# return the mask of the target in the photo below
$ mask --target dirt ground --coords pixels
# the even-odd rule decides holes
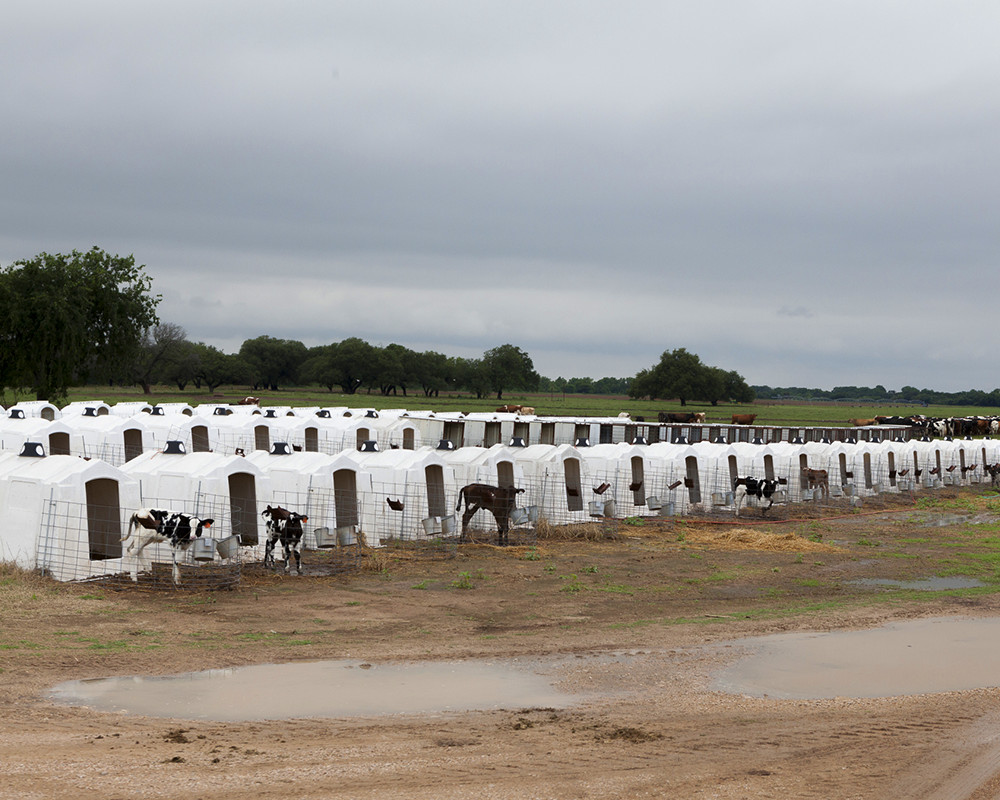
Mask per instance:
[[[426,559],[403,553],[366,555],[362,572],[333,577],[271,575],[246,567],[239,589],[218,592],[132,591],[58,583],[15,571],[0,572],[0,798],[51,800],[90,798],[543,798],[907,798],[980,800],[1000,796],[1000,691],[991,689],[887,699],[773,700],[723,694],[710,689],[713,671],[737,655],[737,638],[782,631],[848,629],[911,617],[1000,614],[1000,581],[992,565],[996,499],[955,495],[929,505],[903,501],[882,513],[721,525],[671,520],[582,531],[520,547],[461,546],[450,558]],[[558,687],[587,693],[587,699],[567,708],[515,708],[457,713],[227,723],[124,715],[55,704],[46,692],[61,681],[119,675],[158,675],[240,665],[350,658],[375,664],[413,660],[544,657],[572,656]],[[918,578],[947,571],[983,578],[983,589],[927,593],[874,589],[850,582],[858,578]],[[311,686],[273,685],[268,692],[300,698]]]

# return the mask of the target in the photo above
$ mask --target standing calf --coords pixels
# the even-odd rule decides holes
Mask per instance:
[[[279,540],[282,544],[284,555],[284,568],[286,572],[290,572],[290,560],[294,553],[296,572],[302,575],[300,550],[301,542],[304,533],[302,523],[308,521],[308,517],[299,513],[290,511],[279,506],[272,508],[269,504],[262,513],[266,520],[267,536],[265,546],[264,566],[274,568],[274,547]]]
[[[180,585],[181,579],[180,568],[177,562],[177,554],[187,550],[194,538],[201,536],[203,529],[211,527],[213,519],[200,519],[188,514],[160,509],[144,508],[132,514],[126,534],[121,538],[122,543],[131,539],[125,553],[130,555],[134,550],[136,560],[132,567],[131,574],[133,581],[138,581],[139,566],[149,567],[143,553],[144,549],[152,543],[169,542],[173,561],[172,577],[175,585]]]

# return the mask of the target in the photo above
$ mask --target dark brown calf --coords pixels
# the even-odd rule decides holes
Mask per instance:
[[[806,480],[808,489],[820,489],[820,496],[828,496],[829,492],[828,477],[828,471],[819,469],[803,468],[802,473]]]
[[[461,510],[463,500],[467,506],[462,518],[462,528],[461,541],[468,541],[467,530],[470,520],[481,507],[494,515],[498,528],[498,544],[505,547],[508,542],[509,516],[515,505],[516,496],[525,490],[511,486],[497,487],[485,484],[474,483],[464,486],[459,492],[459,498],[456,510]]]

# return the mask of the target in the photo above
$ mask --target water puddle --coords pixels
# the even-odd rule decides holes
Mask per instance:
[[[987,585],[977,579],[961,577],[930,577],[916,580],[866,579],[859,579],[848,581],[848,585],[877,588],[893,588],[923,591],[938,591],[977,588]]]
[[[344,717],[536,707],[567,707],[581,697],[556,690],[555,663],[466,661],[393,664],[370,664],[353,661],[330,661],[255,666],[152,677],[131,676],[69,681],[52,688],[49,698],[57,702],[89,707],[98,710],[163,717],[223,721],[252,721],[309,717]]]
[[[799,699],[888,697],[1000,686],[1000,619],[939,618],[893,623],[877,629],[844,632],[783,634],[732,643],[749,648],[749,654],[719,672],[712,686],[716,690],[759,697]]]

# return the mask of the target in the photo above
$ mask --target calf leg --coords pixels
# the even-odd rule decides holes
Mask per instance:
[[[462,518],[462,533],[460,539],[464,542],[468,542],[468,524],[476,512],[480,509],[480,504],[475,504],[473,505],[467,505]]]
[[[509,517],[506,513],[498,512],[494,513],[498,528],[498,546],[507,546],[508,540]]]
[[[265,568],[269,567],[274,568],[274,554],[275,540],[269,536],[265,544],[264,564]]]

